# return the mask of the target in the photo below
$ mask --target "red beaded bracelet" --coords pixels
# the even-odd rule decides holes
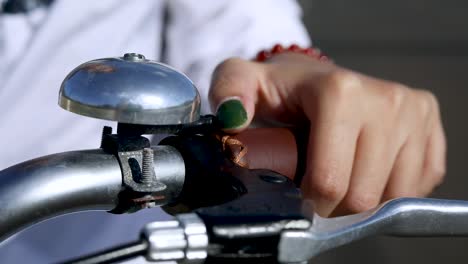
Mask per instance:
[[[311,47],[307,48],[303,48],[295,44],[290,45],[288,48],[284,48],[281,44],[275,44],[271,50],[263,50],[258,53],[255,59],[255,60],[259,62],[263,62],[275,55],[283,53],[288,52],[300,53],[316,59],[322,61],[330,61],[328,57],[326,55],[322,54],[320,50],[316,48]]]

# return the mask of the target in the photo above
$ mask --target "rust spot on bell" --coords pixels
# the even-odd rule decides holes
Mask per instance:
[[[91,63],[84,66],[84,69],[89,72],[96,73],[111,73],[116,71],[117,70],[113,67],[105,64],[97,63]]]

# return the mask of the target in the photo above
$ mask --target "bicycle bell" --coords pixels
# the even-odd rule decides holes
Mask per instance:
[[[120,123],[146,125],[182,125],[197,121],[200,117],[200,97],[196,88],[189,78],[182,73],[162,63],[146,59],[142,54],[128,53],[122,57],[98,59],[87,62],[77,67],[66,77],[61,86],[59,96],[59,105],[66,110],[78,114],[95,118],[116,121]]]

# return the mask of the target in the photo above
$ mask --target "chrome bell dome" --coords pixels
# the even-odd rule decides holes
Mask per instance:
[[[171,67],[161,63],[145,59],[143,55],[132,53],[127,53],[122,57],[98,59],[87,62],[77,67],[66,77],[61,86],[59,96],[59,105],[63,108],[74,113],[95,118],[116,121],[121,123],[151,125],[164,125],[185,124],[196,121],[200,118],[200,96],[195,86],[187,76]]]

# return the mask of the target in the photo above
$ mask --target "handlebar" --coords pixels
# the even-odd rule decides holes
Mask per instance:
[[[142,240],[125,246],[85,258],[88,263],[99,263],[104,257],[115,260],[143,254],[151,261],[187,261],[193,263],[235,263],[238,259],[287,263],[297,263],[305,261],[323,252],[365,237],[377,235],[408,236],[468,236],[468,201],[409,198],[392,200],[373,210],[359,214],[333,218],[323,218],[315,213],[310,201],[303,199],[297,187],[290,179],[273,171],[240,167],[227,158],[220,143],[211,135],[194,134],[164,138],[160,146],[150,147],[154,150],[153,165],[156,180],[166,187],[161,192],[156,205],[168,205],[163,209],[177,214],[174,221],[150,223],[142,232]],[[58,215],[85,210],[114,210],[125,197],[120,196],[126,191],[123,177],[123,162],[130,161],[132,157],[122,159],[101,149],[66,152],[35,159],[13,166],[0,172],[0,240],[4,239],[30,225]],[[179,214],[182,210],[191,214]]]
[[[114,209],[119,201],[119,195],[124,189],[122,182],[122,172],[117,157],[100,149],[73,151],[54,154],[23,162],[0,171],[0,242],[27,227],[52,217],[75,212],[90,210],[103,210],[108,211]],[[154,169],[158,179],[168,187],[165,191],[166,198],[157,205],[163,205],[171,202],[178,196],[185,179],[185,170],[184,161],[178,150],[171,146],[154,146]],[[287,158],[296,157],[285,152],[275,151],[288,145],[294,154],[295,143],[291,133],[284,129],[260,129],[247,132],[240,139],[253,142],[252,138],[257,138],[261,132],[261,138],[277,142],[280,146],[276,148],[269,148],[275,159],[280,160],[283,156]],[[252,164],[253,167],[266,167],[272,162],[267,160],[259,164]],[[281,171],[285,170],[283,166],[276,168]],[[291,166],[291,162],[283,162],[287,166]],[[255,154],[252,150],[250,155]]]
[[[92,150],[74,151],[55,154],[35,159],[21,163],[0,171],[0,241],[4,240],[13,234],[31,225],[52,217],[69,213],[90,210],[112,210],[119,203],[119,193],[123,190],[121,170],[117,158],[113,155],[107,153],[100,149]],[[184,162],[178,151],[171,146],[156,146],[154,160],[156,173],[160,181],[171,187],[166,190],[166,197],[163,202],[168,203],[179,193],[175,191],[182,184],[185,174]]]

